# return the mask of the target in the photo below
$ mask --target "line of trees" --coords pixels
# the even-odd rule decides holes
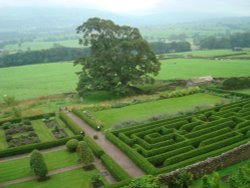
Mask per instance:
[[[201,49],[226,49],[230,48],[239,47],[243,48],[250,47],[250,33],[236,33],[225,37],[221,37],[211,36],[204,38],[199,41],[199,45]]]
[[[74,60],[80,57],[87,56],[89,53],[89,48],[73,48],[59,47],[55,47],[57,48],[53,48],[45,50],[33,51],[21,52],[13,54],[4,55],[0,57],[0,67],[20,66],[23,65],[36,64],[52,62],[65,61]]]
[[[173,42],[169,43],[161,42],[151,42],[150,45],[155,54],[161,54],[173,52],[180,52],[191,51],[191,44],[188,42]]]

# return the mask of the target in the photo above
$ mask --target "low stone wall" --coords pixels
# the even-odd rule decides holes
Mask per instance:
[[[208,159],[188,166],[184,168],[178,169],[169,173],[161,175],[158,177],[160,182],[164,185],[166,185],[183,170],[185,170],[193,174],[194,178],[198,178],[203,176],[203,175],[211,173],[218,170],[242,161],[250,158],[250,142],[247,142],[249,143],[240,146],[234,149],[215,157],[209,158]]]

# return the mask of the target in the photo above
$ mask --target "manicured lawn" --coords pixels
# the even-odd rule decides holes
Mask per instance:
[[[37,121],[32,121],[32,123],[33,127],[39,138],[41,142],[43,142],[55,140],[55,138],[48,127],[44,124],[42,120],[35,120]]]
[[[227,176],[237,172],[240,166],[247,164],[250,160],[246,160],[246,161],[241,162],[231,166],[221,169],[223,170],[216,171],[219,173],[220,177]],[[197,180],[193,182],[195,183],[192,184],[192,188],[202,188],[202,180],[200,179]],[[223,182],[221,182],[221,188],[229,188],[229,186],[228,186]]]
[[[0,162],[0,182],[11,180],[28,176],[32,175],[29,164],[29,157],[25,158],[4,162]],[[52,152],[44,154],[44,157],[49,170],[52,170],[62,168],[73,165],[78,164],[78,155],[75,153],[70,153],[65,150],[60,151]]]
[[[0,131],[0,150],[3,150],[7,148],[8,146],[6,142],[6,140],[4,132],[1,128]]]
[[[217,103],[222,101],[226,101],[228,100],[219,97],[208,94],[198,93],[200,94],[195,94],[187,96],[176,98],[167,99],[155,101],[134,105],[127,106],[122,108],[112,109],[101,111],[95,112],[94,115],[100,120],[104,123],[106,129],[111,127],[116,124],[124,121],[131,120],[141,121],[156,115],[164,114],[169,115],[174,115],[180,112],[185,112],[194,110],[196,106],[197,107],[207,108],[212,107]]]
[[[51,176],[49,180],[41,182],[39,182],[35,180],[27,182],[17,184],[10,186],[6,186],[6,188],[71,188],[90,188],[90,185],[91,177],[98,174],[98,172],[97,170],[87,171],[87,172],[82,169],[76,169],[78,170],[74,170],[55,175]]]
[[[230,77],[249,76],[250,70],[250,64],[249,60],[218,60],[196,59],[171,59],[169,60],[163,60],[162,63],[161,70],[158,76],[157,75],[157,79],[165,80],[172,79],[187,79],[195,77],[205,76],[210,75],[214,77]]]

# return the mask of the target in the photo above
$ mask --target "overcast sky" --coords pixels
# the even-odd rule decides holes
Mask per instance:
[[[116,13],[127,14],[148,14],[160,12],[183,12],[181,11],[190,12],[215,13],[217,13],[235,16],[250,16],[250,0],[121,0],[123,1],[117,0],[0,0],[0,7],[25,7],[29,6],[44,7],[72,7],[94,9]]]

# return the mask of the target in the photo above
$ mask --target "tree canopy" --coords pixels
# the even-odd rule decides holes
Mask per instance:
[[[105,90],[123,94],[131,93],[135,91],[135,86],[144,83],[153,82],[153,77],[151,76],[157,75],[160,69],[160,64],[148,43],[142,37],[138,29],[130,26],[121,26],[114,23],[110,20],[106,20],[98,18],[91,18],[77,28],[77,33],[82,34],[82,38],[80,40],[80,44],[87,46],[90,45],[90,56],[78,59],[75,63],[83,65],[82,71],[80,72],[79,81],[77,88],[77,90],[82,97],[90,91],[97,90]]]

